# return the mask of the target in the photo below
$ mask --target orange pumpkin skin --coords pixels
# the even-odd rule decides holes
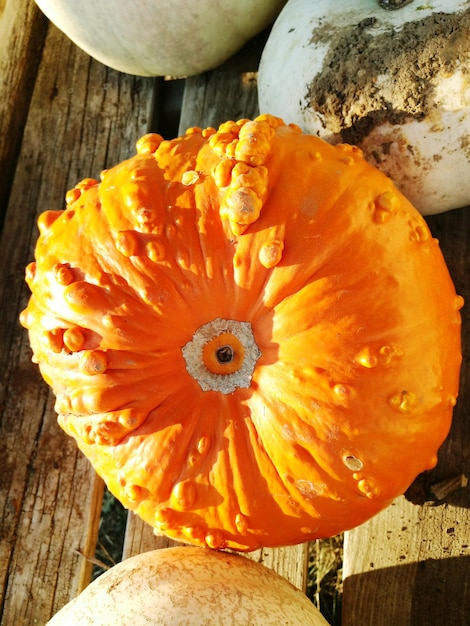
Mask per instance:
[[[447,435],[457,394],[460,364],[460,299],[457,295],[440,250],[422,217],[382,174],[368,165],[352,145],[332,146],[266,114],[251,121],[227,122],[216,129],[191,129],[182,137],[167,142],[157,135],[147,135],[138,142],[136,156],[102,173],[101,183],[88,178],[68,193],[66,211],[48,211],[40,217],[36,259],[26,270],[32,295],[20,321],[28,329],[35,361],[55,394],[60,426],[73,437],[117,498],[160,532],[187,543],[242,550],[290,544],[335,534],[364,522],[404,492],[417,475],[435,465],[439,446]]]

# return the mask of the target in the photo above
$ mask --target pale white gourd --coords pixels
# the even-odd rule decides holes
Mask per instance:
[[[91,583],[82,593],[63,608],[48,622],[48,626],[181,626],[185,625],[198,626],[328,626],[327,622],[306,596],[278,574],[262,565],[239,555],[213,551],[204,548],[178,547],[146,552],[130,558],[116,565]]]
[[[37,4],[47,17],[77,45],[97,60],[110,67],[126,73],[145,76],[183,76],[197,74],[217,66],[234,54],[247,41],[273,22],[286,0],[258,0],[254,3],[250,0],[219,0],[215,3],[211,0],[131,0],[36,0]]]
[[[470,4],[465,0],[413,0],[394,10],[384,10],[376,0],[289,0],[274,25],[262,55],[258,77],[260,111],[277,115],[332,143],[352,143],[361,147],[367,160],[390,176],[399,188],[424,215],[470,205]]]

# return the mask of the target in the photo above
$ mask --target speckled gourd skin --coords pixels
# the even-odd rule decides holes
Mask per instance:
[[[193,544],[246,550],[294,543],[330,535],[358,525],[388,505],[421,472],[435,466],[438,449],[448,432],[457,395],[460,363],[460,299],[455,290],[438,245],[421,216],[384,176],[365,162],[359,150],[347,145],[332,146],[268,115],[252,121],[228,122],[217,129],[191,129],[182,137],[167,142],[157,135],[147,135],[137,143],[138,155],[102,173],[101,183],[87,178],[67,194],[67,209],[42,214],[35,261],[26,270],[32,297],[20,320],[28,330],[35,361],[55,393],[60,426],[73,438],[120,501],[162,533]],[[201,327],[221,319],[245,324],[258,346],[248,380],[233,391],[205,390],[189,372],[183,350]],[[212,378],[238,377],[236,362],[216,364],[217,332],[200,368],[221,367]],[[235,351],[242,361],[245,353],[234,338]]]
[[[160,76],[185,77],[199,74],[219,66],[235,54],[246,42],[271,24],[284,4],[286,0],[239,0],[235,2],[228,0],[200,0],[196,3],[185,0],[115,0],[110,4],[109,0],[35,0],[37,5],[51,21],[78,46],[101,63],[125,73],[142,76]]]
[[[113,626],[182,626],[186,625],[197,626],[328,626],[327,621],[303,592],[266,566],[238,555],[190,547],[179,547],[144,552],[121,562],[96,579],[78,596],[70,602],[48,622],[48,626],[88,626],[109,624]]]

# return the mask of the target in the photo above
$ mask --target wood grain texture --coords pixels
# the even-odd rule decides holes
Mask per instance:
[[[130,557],[143,552],[170,547],[174,547],[184,545],[179,542],[173,540],[165,536],[155,534],[150,526],[134,514],[129,511],[127,522],[122,558],[123,560]]]
[[[343,626],[442,626],[467,626],[470,622],[470,488],[462,487],[439,501],[433,493],[432,486],[443,480],[464,474],[470,478],[470,366],[468,360],[470,341],[470,211],[469,207],[427,218],[434,236],[438,238],[458,292],[465,298],[467,304],[462,311],[463,364],[461,374],[461,388],[450,434],[440,450],[438,464],[433,470],[419,477],[405,495],[397,499],[392,506],[362,526],[345,534],[344,565]]]
[[[33,0],[3,0],[0,4],[0,173],[0,231],[5,215],[7,202],[21,145],[21,138],[34,85],[34,81],[40,61],[47,28],[47,21],[37,7]]]
[[[308,543],[304,543],[293,546],[288,546],[276,548],[265,548],[246,554],[247,558],[251,559],[262,564],[278,573],[299,589],[305,592],[307,587],[308,577],[308,566],[309,554]]]
[[[183,101],[179,129],[180,134],[190,127],[215,127],[228,120],[235,120],[255,117],[258,113],[257,78],[257,70],[262,49],[267,34],[263,33],[247,44],[241,51],[220,67],[201,75],[187,78]]]
[[[118,74],[93,61],[72,44],[55,27],[49,27],[25,125],[0,244],[0,404],[2,408],[0,428],[0,501],[1,523],[0,550],[0,590],[1,624],[18,626],[44,623],[83,586],[90,572],[88,557],[93,557],[101,506],[102,484],[75,445],[58,427],[52,397],[31,359],[27,334],[18,323],[19,312],[25,307],[29,293],[24,281],[24,268],[32,259],[37,234],[36,219],[43,210],[63,208],[65,191],[85,176],[98,177],[103,169],[133,154],[135,139],[147,131],[153,103],[155,81]]]

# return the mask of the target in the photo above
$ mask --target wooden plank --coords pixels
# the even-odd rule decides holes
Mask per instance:
[[[454,626],[467,626],[470,622],[470,488],[462,487],[440,500],[433,495],[432,486],[443,480],[464,475],[470,478],[470,422],[467,417],[470,403],[470,363],[464,357],[461,378],[461,388],[450,434],[440,451],[438,464],[435,469],[419,478],[405,496],[397,499],[394,504],[366,524],[346,534],[344,550],[344,567],[343,626],[354,626],[361,624],[379,626],[440,626],[445,623]],[[468,356],[470,349],[470,282],[470,208],[459,210],[427,218],[433,233],[439,240],[457,289],[467,303],[463,310],[463,354]]]
[[[2,0],[0,4],[0,173],[0,231],[4,218],[7,200],[14,174],[15,166],[21,144],[21,139],[38,66],[47,29],[47,21],[32,0]]]
[[[187,128],[197,126],[201,127],[216,126],[228,120],[237,120],[243,118],[252,118],[258,114],[256,74],[260,55],[266,34],[264,33],[251,41],[236,55],[220,67],[210,72],[186,79],[178,134],[183,134]],[[308,544],[274,549],[264,549],[255,551],[247,556],[275,570],[299,588],[305,590],[307,583]],[[124,547],[124,559],[145,550],[157,549],[169,545],[182,545],[154,535],[153,530],[131,514],[128,525]]]
[[[57,425],[51,395],[33,365],[26,332],[18,325],[18,317],[29,296],[24,280],[24,268],[33,257],[33,248],[37,238],[36,221],[39,212],[64,206],[64,193],[83,177],[99,175],[100,171],[134,153],[134,140],[147,131],[152,110],[156,81],[118,74],[91,60],[54,28],[50,26],[31,102],[0,244],[0,404],[2,408],[0,442],[0,500],[1,522],[0,551],[0,622],[6,625],[43,624],[87,582],[91,566],[84,558],[93,557],[100,511],[102,484],[72,440],[66,437]]]
[[[309,549],[309,543],[303,543],[298,545],[275,548],[265,548],[246,554],[247,557],[256,561],[277,572],[299,589],[305,592],[307,588]]]
[[[193,126],[206,127],[215,127],[228,120],[235,120],[254,117],[258,114],[257,75],[259,60],[266,34],[262,33],[247,44],[241,51],[220,67],[210,72],[196,76],[187,78],[182,107],[179,130],[180,134],[188,128]]]
[[[184,545],[179,542],[173,540],[163,535],[156,535],[148,524],[143,522],[141,519],[131,512],[129,512],[127,522],[123,552],[123,560],[137,554],[148,551],[153,550]]]

